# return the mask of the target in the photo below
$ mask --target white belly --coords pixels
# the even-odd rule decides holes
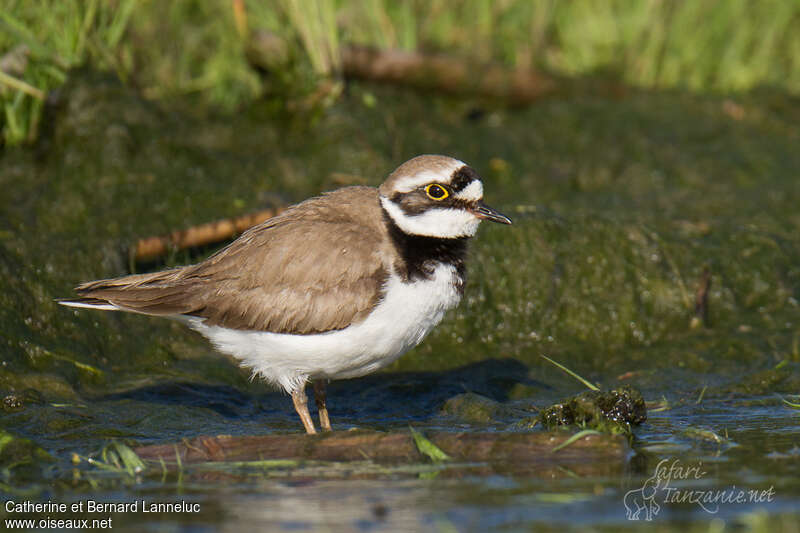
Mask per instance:
[[[308,379],[321,378],[335,379],[361,376],[375,371],[389,364],[418,344],[442,319],[445,312],[459,303],[460,294],[457,288],[458,274],[452,265],[438,264],[431,279],[406,283],[394,274],[389,278],[383,298],[370,315],[363,321],[341,330],[311,335],[298,335],[236,330],[217,326],[206,326],[202,318],[182,317],[188,324],[209,339],[221,351],[239,359],[256,374],[290,392],[303,386]]]

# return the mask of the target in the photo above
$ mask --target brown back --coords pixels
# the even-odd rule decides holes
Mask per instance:
[[[348,187],[302,202],[278,216],[248,230],[230,245],[199,264],[161,272],[86,283],[75,289],[83,297],[108,301],[126,310],[154,315],[188,315],[206,318],[206,324],[231,328],[297,334],[317,333],[344,328],[365,318],[378,302],[396,253],[387,236],[376,189],[369,187]]]

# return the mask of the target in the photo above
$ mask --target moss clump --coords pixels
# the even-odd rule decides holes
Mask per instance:
[[[501,420],[514,418],[514,409],[496,401],[484,396],[470,392],[454,396],[445,401],[441,410],[443,414],[452,416],[464,422],[486,424]]]
[[[601,391],[586,391],[542,410],[538,419],[541,424],[549,429],[561,426],[575,425],[590,428],[609,433],[630,433],[630,425],[639,424],[646,419],[646,408],[644,400],[640,392],[628,385],[605,392]]]
[[[41,471],[42,463],[53,461],[53,457],[31,440],[20,437],[4,430],[0,430],[0,468],[4,473],[5,479],[13,481],[41,477]]]
[[[779,368],[773,368],[749,374],[731,386],[712,391],[712,394],[720,396],[725,395],[730,395],[744,397],[752,396],[769,395],[779,392],[789,393],[800,388],[800,377],[797,364],[790,364]]]

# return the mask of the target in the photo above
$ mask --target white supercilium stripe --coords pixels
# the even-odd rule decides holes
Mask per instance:
[[[484,192],[482,182],[478,180],[474,180],[466,187],[454,195],[454,198],[461,200],[472,201],[477,201],[482,200]]]
[[[394,187],[395,192],[404,193],[410,192],[424,185],[431,183],[439,183],[448,184],[452,181],[452,173],[466,165],[462,161],[454,160],[452,165],[448,168],[440,172],[428,171],[423,171],[397,181]]]
[[[404,232],[411,235],[445,238],[471,237],[475,235],[480,221],[475,215],[463,209],[443,208],[432,208],[419,215],[406,215],[401,208],[383,195],[380,199],[383,207],[398,227]]]

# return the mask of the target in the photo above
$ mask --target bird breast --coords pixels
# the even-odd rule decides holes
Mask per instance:
[[[447,263],[439,263],[428,278],[405,281],[394,273],[387,280],[381,300],[365,319],[340,330],[317,334],[297,335],[255,331],[245,331],[205,325],[201,320],[188,318],[189,325],[211,340],[219,350],[240,359],[243,364],[268,381],[291,391],[310,378],[342,379],[366,375],[388,365],[420,342],[442,319],[446,311],[456,306],[461,298],[460,284],[464,283],[456,267]]]

